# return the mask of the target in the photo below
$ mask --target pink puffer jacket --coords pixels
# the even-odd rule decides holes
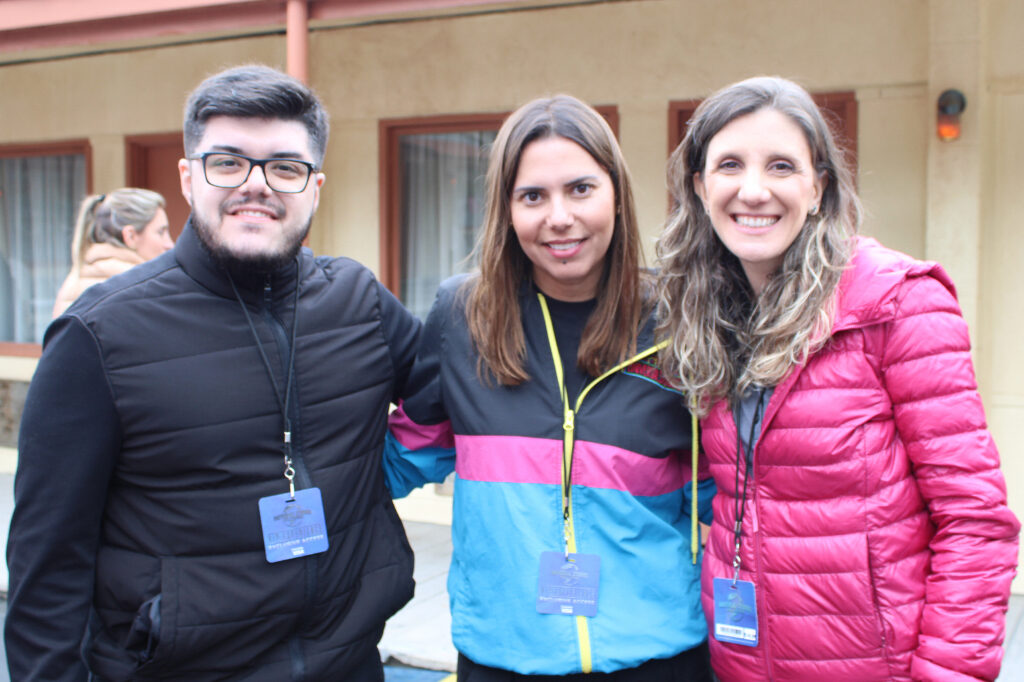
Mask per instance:
[[[862,237],[852,266],[843,276],[833,336],[827,345],[776,387],[766,407],[762,435],[757,443],[742,529],[742,579],[756,583],[760,642],[756,648],[710,641],[714,668],[723,681],[993,680],[999,672],[1009,587],[1015,571],[1019,523],[1006,505],[1005,483],[976,389],[967,330],[948,276],[938,264],[918,262]],[[703,604],[710,623],[713,619],[712,578],[732,576],[736,488],[736,426],[724,401],[704,420],[702,440],[718,490],[703,570]]]

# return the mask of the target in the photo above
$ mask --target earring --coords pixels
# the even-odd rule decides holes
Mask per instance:
[[[819,207],[818,205],[814,205],[809,209],[808,214],[810,216],[815,216],[817,215],[819,211]]]

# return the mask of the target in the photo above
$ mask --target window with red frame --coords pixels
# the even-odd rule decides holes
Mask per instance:
[[[857,168],[857,153],[858,109],[855,93],[851,91],[812,93],[812,97],[822,112],[839,144],[847,152],[847,159],[855,176]],[[669,108],[669,153],[675,150],[685,135],[689,120],[702,100],[670,101]]]

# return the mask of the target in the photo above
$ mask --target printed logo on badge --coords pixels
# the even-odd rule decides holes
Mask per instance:
[[[272,563],[323,552],[329,548],[321,493],[318,488],[296,490],[294,499],[287,493],[261,498],[258,503],[267,561]]]
[[[285,501],[282,513],[274,517],[274,520],[283,522],[287,527],[295,527],[301,524],[303,518],[312,514],[312,510],[301,507],[297,501]]]

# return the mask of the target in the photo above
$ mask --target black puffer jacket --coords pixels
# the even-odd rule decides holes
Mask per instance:
[[[187,227],[173,251],[93,288],[48,330],[40,363],[29,392],[20,436],[15,508],[8,551],[12,579],[5,635],[13,680],[85,680],[80,643],[90,670],[104,680],[363,680],[379,676],[376,646],[385,620],[413,596],[412,555],[384,483],[380,461],[388,403],[401,397],[421,325],[364,268],[348,259],[315,258],[305,249],[298,260],[299,317],[290,404],[297,488],[316,486],[322,491],[330,546],[326,553],[270,564],[264,554],[257,500],[289,490],[282,474],[282,412],[249,326],[227,278]],[[264,348],[282,398],[294,312],[296,265],[276,276],[248,282],[235,279]]]

